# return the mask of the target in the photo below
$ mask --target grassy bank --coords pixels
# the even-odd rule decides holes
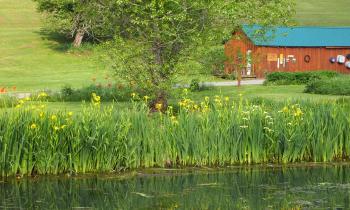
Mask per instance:
[[[38,104],[34,106],[25,102],[14,111],[0,111],[0,166],[1,176],[5,176],[29,174],[51,174],[119,171],[147,167],[216,166],[239,164],[268,163],[288,163],[304,161],[319,162],[325,162],[348,159],[350,154],[350,134],[346,131],[350,130],[349,105],[330,103],[303,102],[299,104],[277,103],[250,102],[242,99],[235,101],[225,97],[206,98],[200,103],[196,103],[187,98],[179,101],[180,109],[169,108],[166,114],[154,113],[149,113],[147,108],[141,103],[133,104],[131,108],[122,111],[112,106],[101,109],[96,97],[94,105],[84,109],[81,113],[43,111],[43,107]]]

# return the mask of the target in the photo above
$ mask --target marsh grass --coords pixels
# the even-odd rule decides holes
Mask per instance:
[[[44,104],[19,101],[15,109],[0,109],[0,171],[2,177],[17,175],[76,173],[99,172],[111,172],[142,168],[160,167],[209,166],[222,166],[238,164],[279,163],[292,163],[305,161],[316,162],[324,162],[348,160],[350,153],[350,123],[349,104],[332,102],[311,102],[303,101],[298,104],[293,102],[278,103],[246,100],[241,96],[238,100],[217,96],[213,98],[206,97],[202,102],[197,103],[188,98],[186,92],[178,104],[178,108],[169,107],[165,113],[150,113],[145,102],[133,102],[130,108],[121,110],[114,104],[101,108],[100,103],[101,98],[94,94],[90,107],[86,105],[80,113],[73,113],[68,111],[48,112]]]

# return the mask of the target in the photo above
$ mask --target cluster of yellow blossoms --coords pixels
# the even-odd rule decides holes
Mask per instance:
[[[295,104],[290,106],[286,106],[281,110],[278,112],[282,113],[280,112],[291,115],[298,118],[298,117],[302,117],[304,114],[301,109],[299,104]]]
[[[94,106],[99,106],[101,102],[101,97],[96,94],[97,93],[92,93],[92,96],[91,101]]]

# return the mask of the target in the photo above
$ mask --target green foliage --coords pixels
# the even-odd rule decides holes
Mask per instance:
[[[307,84],[310,82],[317,80],[329,78],[333,78],[339,76],[339,73],[338,73],[334,71],[313,71],[311,72],[279,72],[267,73],[266,78],[265,85],[296,85]]]
[[[132,92],[136,92],[139,90],[134,90],[127,86],[121,84],[117,85],[109,84],[105,86],[99,85],[92,85],[81,88],[73,88],[70,86],[66,86],[62,88],[60,92],[50,94],[49,101],[59,101],[74,102],[89,101],[93,92],[100,96],[106,101],[130,101],[130,97]],[[140,92],[140,94],[147,94],[144,92]]]
[[[215,75],[221,76],[224,75],[224,64],[226,60],[227,62],[227,57],[224,50],[224,45],[218,45],[220,46],[206,47],[199,47],[198,50],[197,54],[199,62],[200,63],[202,64],[202,68],[208,73],[209,72]]]
[[[236,80],[236,77],[234,72],[232,73],[225,73],[225,74],[221,76],[221,78],[229,80]]]
[[[282,0],[263,2],[259,0],[247,1],[223,1],[212,0],[204,1],[200,0],[190,1],[179,0],[151,1],[125,1],[117,1],[118,8],[124,8],[117,11],[116,16],[126,19],[122,27],[117,28],[118,32],[115,41],[108,43],[106,49],[109,53],[106,57],[111,63],[116,73],[125,80],[134,83],[152,92],[154,96],[163,98],[169,88],[175,75],[179,73],[178,64],[185,61],[188,56],[198,45],[209,46],[216,46],[225,38],[229,37],[233,29],[243,24],[260,24],[264,26],[288,23],[294,11],[292,0]],[[223,47],[219,46],[205,52],[202,58],[203,67],[222,71],[224,58]]]
[[[14,107],[17,103],[18,99],[15,97],[14,97],[7,95],[0,95],[0,108],[10,107]]]
[[[193,92],[200,91],[201,89],[201,85],[200,87],[199,80],[197,79],[193,79],[190,84],[190,85],[189,89]]]
[[[185,96],[179,103],[179,112],[174,116],[173,107],[168,107],[165,114],[157,113],[151,114],[145,103],[134,103],[132,108],[124,111],[120,111],[112,106],[101,109],[99,104],[100,98],[94,94],[91,107],[85,109],[79,114],[67,112],[51,113],[42,109],[40,105],[22,104],[20,108],[10,111],[0,110],[0,176],[10,176],[18,174],[49,174],[99,172],[105,172],[154,167],[203,166],[220,166],[236,164],[270,163],[284,163],[304,161],[323,162],[346,159],[350,156],[349,113],[349,104],[299,102],[298,104],[255,104],[245,100],[233,101],[229,98],[216,96],[212,99],[208,98],[199,103],[194,102]]]
[[[343,77],[339,77],[324,79],[318,80],[310,82],[306,87],[305,92],[307,93],[311,93],[327,95],[345,95],[350,96],[350,76],[341,76]]]

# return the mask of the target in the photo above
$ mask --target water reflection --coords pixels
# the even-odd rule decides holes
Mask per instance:
[[[56,178],[48,177],[36,179],[26,179],[18,181],[14,180],[7,182],[0,183],[0,209],[108,209],[350,209],[350,166],[321,166],[317,167],[277,168],[250,168],[216,172],[200,173],[191,173],[173,176],[166,175],[134,177],[129,179],[123,180],[113,177],[67,178]]]

